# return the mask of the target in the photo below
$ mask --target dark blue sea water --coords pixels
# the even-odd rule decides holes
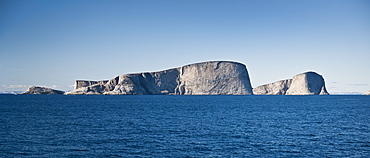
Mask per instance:
[[[75,96],[53,95],[0,95],[0,157],[370,157],[370,96]]]

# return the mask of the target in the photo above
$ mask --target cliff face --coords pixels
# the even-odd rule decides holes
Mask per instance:
[[[306,73],[299,74],[293,77],[293,79],[284,80],[264,85],[258,87],[253,89],[254,94],[259,95],[329,95],[325,87],[325,83],[323,77],[320,75],[314,72],[304,72]]]
[[[227,95],[236,95],[234,94],[243,95],[248,95],[253,94],[248,73],[245,65],[239,63],[231,62],[209,62],[205,63],[201,63],[184,66],[180,68],[179,83],[175,91],[176,94],[185,95],[220,95],[218,94]]]
[[[326,89],[324,80],[322,76],[314,72],[307,72],[305,73],[304,73],[294,76],[291,84],[290,87],[286,93],[286,95],[327,95],[329,94]]]
[[[112,79],[105,85],[106,89],[104,90],[103,94],[116,95],[121,95],[119,94],[126,95],[124,94],[133,95],[148,95],[169,94],[173,94],[177,85],[178,69],[170,69],[165,71],[146,73],[129,74],[118,76]]]
[[[129,74],[118,76],[110,80],[104,84],[95,84],[87,86],[82,86],[74,90],[65,94],[98,94],[119,95],[123,95],[127,94],[132,95],[170,94],[181,95],[249,95],[253,94],[247,70],[245,65],[236,62],[220,61],[213,61],[211,62],[207,62],[192,64],[181,67],[158,72],[154,72]]]
[[[40,87],[33,86],[31,87],[26,91],[22,93],[19,94],[34,94],[32,95],[41,94],[62,94],[66,93],[64,91],[56,90],[50,88]]]

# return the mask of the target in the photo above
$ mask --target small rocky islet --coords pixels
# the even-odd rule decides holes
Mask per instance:
[[[50,88],[42,87],[34,86],[30,86],[28,90],[22,93],[18,93],[21,94],[29,94],[33,95],[48,94],[52,94],[50,95],[57,94],[63,94],[66,92],[59,90],[52,89]]]
[[[370,90],[366,92],[365,91],[364,95],[370,95]]]
[[[252,88],[248,72],[246,66],[241,63],[229,61],[210,61],[186,65],[181,67],[155,72],[149,72],[128,74],[117,76],[109,80],[95,81],[75,80],[75,90],[69,92],[65,92],[44,87],[30,87],[27,91],[19,94],[54,94],[77,95],[254,95],[329,95],[325,87],[325,82],[323,77],[315,72],[307,72],[296,75],[291,79],[283,80],[268,84]]]

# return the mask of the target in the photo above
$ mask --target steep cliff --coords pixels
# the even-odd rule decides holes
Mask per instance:
[[[152,72],[131,74],[127,74],[115,77],[104,84],[94,84],[87,86],[81,86],[73,91],[66,93],[67,94],[95,94],[118,95],[153,95],[164,94],[187,95],[249,95],[253,94],[247,70],[244,64],[234,62],[224,61],[210,61],[212,62],[207,62],[192,64],[177,68],[156,72]]]
[[[108,82],[111,84],[106,84],[109,86],[103,94],[110,94],[117,95],[122,94],[145,95],[171,94],[175,94],[175,89],[178,83],[178,77],[179,73],[178,69],[171,69],[163,71],[147,73],[129,74],[119,76]]]
[[[306,73],[299,74],[293,77],[293,79],[284,80],[264,85],[257,87],[253,89],[253,93],[256,95],[329,95],[325,87],[325,82],[322,76],[320,75],[315,72],[304,72]]]
[[[64,91],[56,90],[49,88],[41,87],[33,86],[31,87],[26,91],[22,93],[18,93],[21,94],[34,94],[32,95],[41,94],[64,94]]]
[[[290,87],[286,93],[286,95],[327,95],[329,94],[326,89],[325,86],[325,82],[322,76],[314,72],[307,72],[305,73],[299,74],[293,77],[292,83],[291,83]]]
[[[182,95],[216,95],[220,94],[225,95],[236,95],[234,94],[243,95],[248,95],[253,94],[248,73],[245,65],[239,63],[231,62],[208,62],[204,63],[200,63],[184,66],[180,68],[179,83],[176,89],[175,93]]]

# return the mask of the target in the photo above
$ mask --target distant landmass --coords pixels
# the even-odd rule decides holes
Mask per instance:
[[[19,94],[54,94],[77,95],[254,95],[329,95],[325,87],[325,82],[323,77],[315,72],[307,72],[296,75],[291,79],[283,80],[257,87],[253,89],[250,82],[248,71],[245,65],[237,62],[225,61],[210,61],[186,65],[181,67],[155,72],[149,72],[128,74],[117,76],[109,80],[96,81],[76,80],[74,90],[70,92],[65,92],[44,87],[30,87],[27,91]]]
[[[30,94],[34,95],[43,94],[62,94],[66,93],[64,91],[56,90],[50,88],[42,87],[33,86],[31,87],[25,92],[19,94]]]
[[[334,95],[365,95],[365,93],[355,92],[332,92],[329,94]]]

